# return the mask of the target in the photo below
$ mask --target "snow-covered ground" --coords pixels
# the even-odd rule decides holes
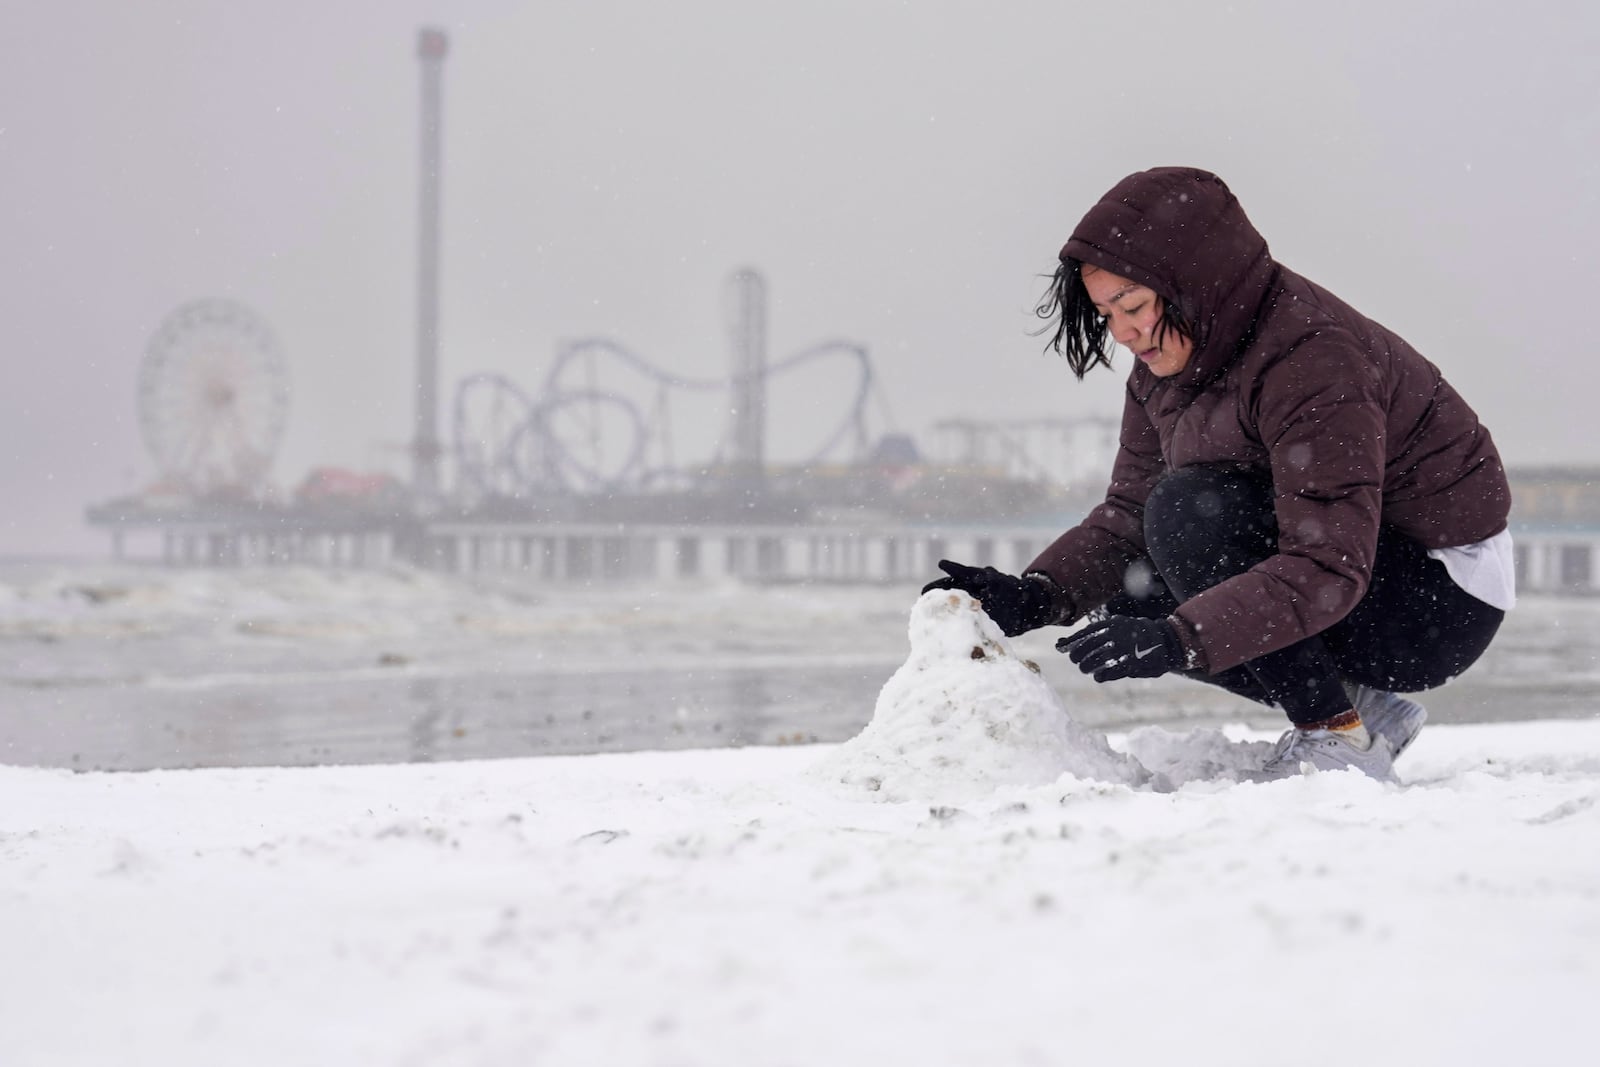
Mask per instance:
[[[694,631],[700,613],[751,624],[731,638],[779,662],[789,641],[819,662],[856,654],[880,687],[872,726],[846,743],[364,766],[162,770],[112,774],[0,766],[0,1063],[77,1064],[1372,1064],[1583,1062],[1594,1045],[1586,1014],[1600,992],[1600,720],[1569,707],[1569,720],[1430,725],[1400,763],[1402,786],[1323,773],[1264,785],[1234,780],[1276,732],[1168,726],[1114,732],[1115,752],[1079,722],[1094,690],[1033,673],[1028,643],[870,593],[668,591],[617,614],[614,627],[552,627],[545,643],[529,620],[598,612],[594,602],[503,609],[524,650],[565,648],[600,671],[614,648],[662,653],[637,613],[680,623],[671,639],[710,661],[735,653]],[[271,690],[270,675],[370,670],[371,641],[326,634],[275,660],[236,622],[241,614],[305,626],[309,611],[263,601],[127,616],[130,626],[168,627],[165,638],[81,633],[116,626],[98,611],[135,594],[40,595],[49,584],[13,585],[7,694]],[[446,625],[483,593],[404,597],[385,640],[428,670],[490,670],[517,645],[474,641]],[[1530,630],[1508,633],[1500,692],[1541,654],[1580,695],[1592,607],[1536,606]],[[812,617],[761,628],[759,607]],[[103,679],[89,678],[93,642],[106,651]]]
[[[43,1064],[899,1064],[1477,1064],[1585,1062],[1595,1043],[1589,1017],[1600,987],[1600,721],[1429,727],[1401,764],[1407,785],[1384,786],[1346,771],[1268,784],[1193,783],[1171,793],[1067,778],[951,803],[913,797],[886,801],[816,775],[832,746],[554,757],[425,765],[90,774],[0,767],[0,1063]]]

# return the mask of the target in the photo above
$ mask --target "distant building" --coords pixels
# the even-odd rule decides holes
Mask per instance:
[[[1516,572],[1519,591],[1527,593],[1600,594],[1600,467],[1517,468],[1509,472],[1513,498],[1511,526],[1515,547]]]

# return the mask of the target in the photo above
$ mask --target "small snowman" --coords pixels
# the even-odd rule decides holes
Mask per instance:
[[[1104,736],[1074,723],[1035,663],[1018,657],[1007,638],[971,595],[959,590],[933,590],[922,595],[911,609],[909,625],[910,656],[881,689],[871,721],[858,736],[840,746],[821,761],[816,772],[831,780],[877,794],[886,800],[962,799],[985,795],[1000,787],[1045,785],[1065,775],[1138,787],[1149,780],[1149,773],[1136,760],[1112,750]]]

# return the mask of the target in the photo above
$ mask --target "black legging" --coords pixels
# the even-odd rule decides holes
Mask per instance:
[[[1387,525],[1382,524],[1367,594],[1343,620],[1318,635],[1215,675],[1187,674],[1253,700],[1281,707],[1295,724],[1315,723],[1351,708],[1344,680],[1387,691],[1414,692],[1442,685],[1474,663],[1494,637],[1505,613],[1463,591],[1424,547]],[[1277,552],[1277,528],[1270,475],[1258,469],[1219,464],[1189,466],[1169,473],[1155,487],[1146,504],[1144,526],[1149,559],[1135,561],[1128,573],[1126,592],[1106,604],[1109,613],[1150,618],[1166,617],[1182,602],[1268,558]]]

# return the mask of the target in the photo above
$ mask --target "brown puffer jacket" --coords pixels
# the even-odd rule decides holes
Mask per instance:
[[[1121,592],[1127,564],[1144,555],[1143,508],[1151,489],[1165,471],[1197,463],[1234,462],[1271,470],[1279,535],[1278,554],[1182,604],[1176,618],[1210,672],[1221,671],[1314,635],[1344,618],[1366,593],[1381,520],[1429,548],[1467,545],[1505,529],[1511,499],[1502,464],[1488,431],[1435,367],[1401,338],[1272,259],[1264,242],[1220,178],[1189,168],[1160,168],[1121,181],[1084,218],[1061,253],[1129,278],[1176,302],[1196,331],[1193,356],[1180,374],[1161,380],[1137,362],[1128,380],[1118,456],[1104,504],[1054,542],[1028,569],[1052,576],[1080,614]]]

